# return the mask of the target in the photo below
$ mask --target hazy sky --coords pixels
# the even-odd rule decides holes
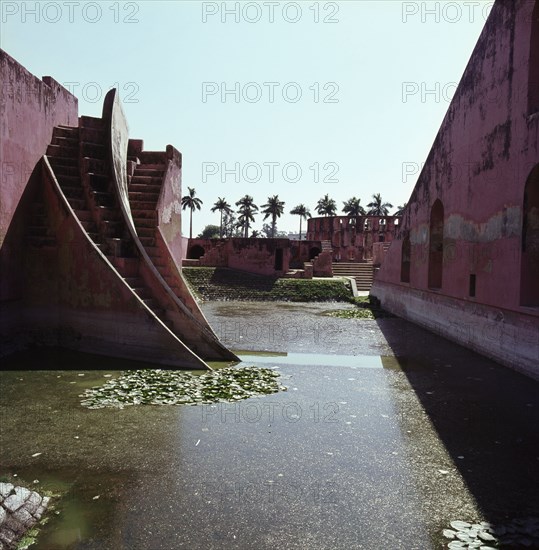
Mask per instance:
[[[465,1],[414,2],[374,0],[267,2],[138,1],[134,2],[14,2],[2,1],[1,47],[36,76],[50,75],[78,95],[80,114],[100,116],[103,98],[109,87],[118,86],[130,127],[130,137],[143,138],[146,150],[163,150],[169,142],[183,153],[183,190],[193,186],[205,205],[194,217],[194,234],[220,217],[209,210],[219,195],[233,203],[248,192],[259,206],[275,193],[286,202],[286,213],[278,223],[279,230],[298,231],[298,219],[287,212],[301,202],[313,211],[318,199],[327,192],[342,208],[342,201],[356,195],[367,205],[372,194],[378,192],[396,207],[409,198],[421,164],[426,157],[493,2]],[[254,228],[262,227],[262,215],[258,215]],[[183,228],[188,231],[188,216],[184,217]]]

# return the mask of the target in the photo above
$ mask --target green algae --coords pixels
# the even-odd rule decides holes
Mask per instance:
[[[274,393],[287,389],[278,383],[279,373],[269,368],[245,367],[228,367],[219,370],[197,375],[186,372],[156,369],[126,371],[120,377],[107,381],[103,386],[87,389],[81,396],[81,405],[90,409],[111,408],[121,408],[132,405],[172,405],[206,403],[221,401],[237,401],[257,395]]]

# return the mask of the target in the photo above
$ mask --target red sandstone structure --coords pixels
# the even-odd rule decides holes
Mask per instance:
[[[539,2],[527,0],[498,0],[494,5],[426,161],[406,208],[399,234],[387,251],[372,290],[386,309],[539,379]]]
[[[36,78],[0,49],[0,70],[2,86],[1,123],[1,183],[0,232],[1,300],[0,337],[2,353],[6,354],[33,346],[48,345],[184,368],[208,368],[207,360],[237,360],[236,356],[221,344],[209,326],[184,281],[179,268],[183,254],[180,230],[181,154],[171,146],[160,152],[144,151],[142,140],[129,140],[127,123],[115,89],[106,95],[101,119],[78,115],[77,99],[50,77]]]
[[[308,240],[316,240],[328,242],[331,246],[334,261],[354,262],[373,261],[373,246],[379,243],[390,243],[396,235],[401,218],[396,216],[378,216],[366,215],[357,217],[343,216],[337,216],[309,218],[306,236]]]
[[[336,216],[312,218],[308,220],[306,240],[250,238],[203,239],[199,238],[187,239],[184,247],[185,257],[182,265],[189,267],[205,266],[229,268],[256,274],[277,277],[293,277],[302,278],[342,276],[354,278],[358,290],[370,290],[373,278],[373,268],[380,264],[383,253],[395,236],[399,226],[400,217],[392,216],[352,216]]]

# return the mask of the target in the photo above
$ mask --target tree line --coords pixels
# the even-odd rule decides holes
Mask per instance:
[[[264,224],[262,233],[268,237],[275,238],[277,229],[277,220],[284,213],[285,203],[276,195],[268,197],[267,202],[259,207],[255,204],[252,196],[246,194],[235,203],[236,210],[223,198],[219,197],[212,207],[210,211],[220,213],[220,226],[206,226],[216,233],[221,237],[249,237],[249,231],[257,213],[264,214],[263,220],[271,219],[271,225]],[[343,203],[342,212],[350,217],[354,217],[366,215],[385,216],[389,215],[389,209],[394,208],[391,203],[383,201],[382,196],[378,193],[373,195],[370,203],[366,205],[367,209],[362,206],[359,198],[353,197]],[[200,210],[203,202],[200,198],[196,197],[196,192],[194,188],[188,187],[188,194],[181,198],[182,210],[190,209],[190,224],[189,235],[192,239],[192,218],[194,210]],[[327,194],[319,199],[315,208],[316,213],[321,216],[337,216],[337,203]],[[290,214],[299,216],[299,240],[301,240],[302,232],[302,221],[312,217],[309,209],[302,203],[290,210]],[[405,203],[397,208],[393,215],[401,216],[406,205]],[[255,237],[261,236],[261,231],[254,230],[250,236]],[[203,232],[202,236],[209,237]]]

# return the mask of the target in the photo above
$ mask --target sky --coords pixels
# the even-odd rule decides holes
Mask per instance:
[[[327,193],[341,209],[343,202],[356,195],[365,206],[376,192],[396,207],[407,201],[493,3],[484,1],[440,1],[410,2],[394,0],[215,2],[177,0],[173,1],[17,2],[2,0],[0,46],[36,76],[51,76],[79,97],[79,115],[100,116],[104,96],[110,87],[118,87],[132,138],[143,138],[145,150],[163,150],[170,143],[183,154],[183,191],[192,186],[204,205],[193,217],[193,236],[209,224],[219,224],[219,214],[209,211],[219,196],[233,204],[248,193],[260,207],[273,194],[285,202],[285,213],[278,221],[278,231],[298,232],[299,219],[288,212],[298,204],[305,204],[314,216],[317,200]],[[259,214],[253,227],[260,230],[264,217]],[[188,215],[182,219],[184,233],[188,233]]]

